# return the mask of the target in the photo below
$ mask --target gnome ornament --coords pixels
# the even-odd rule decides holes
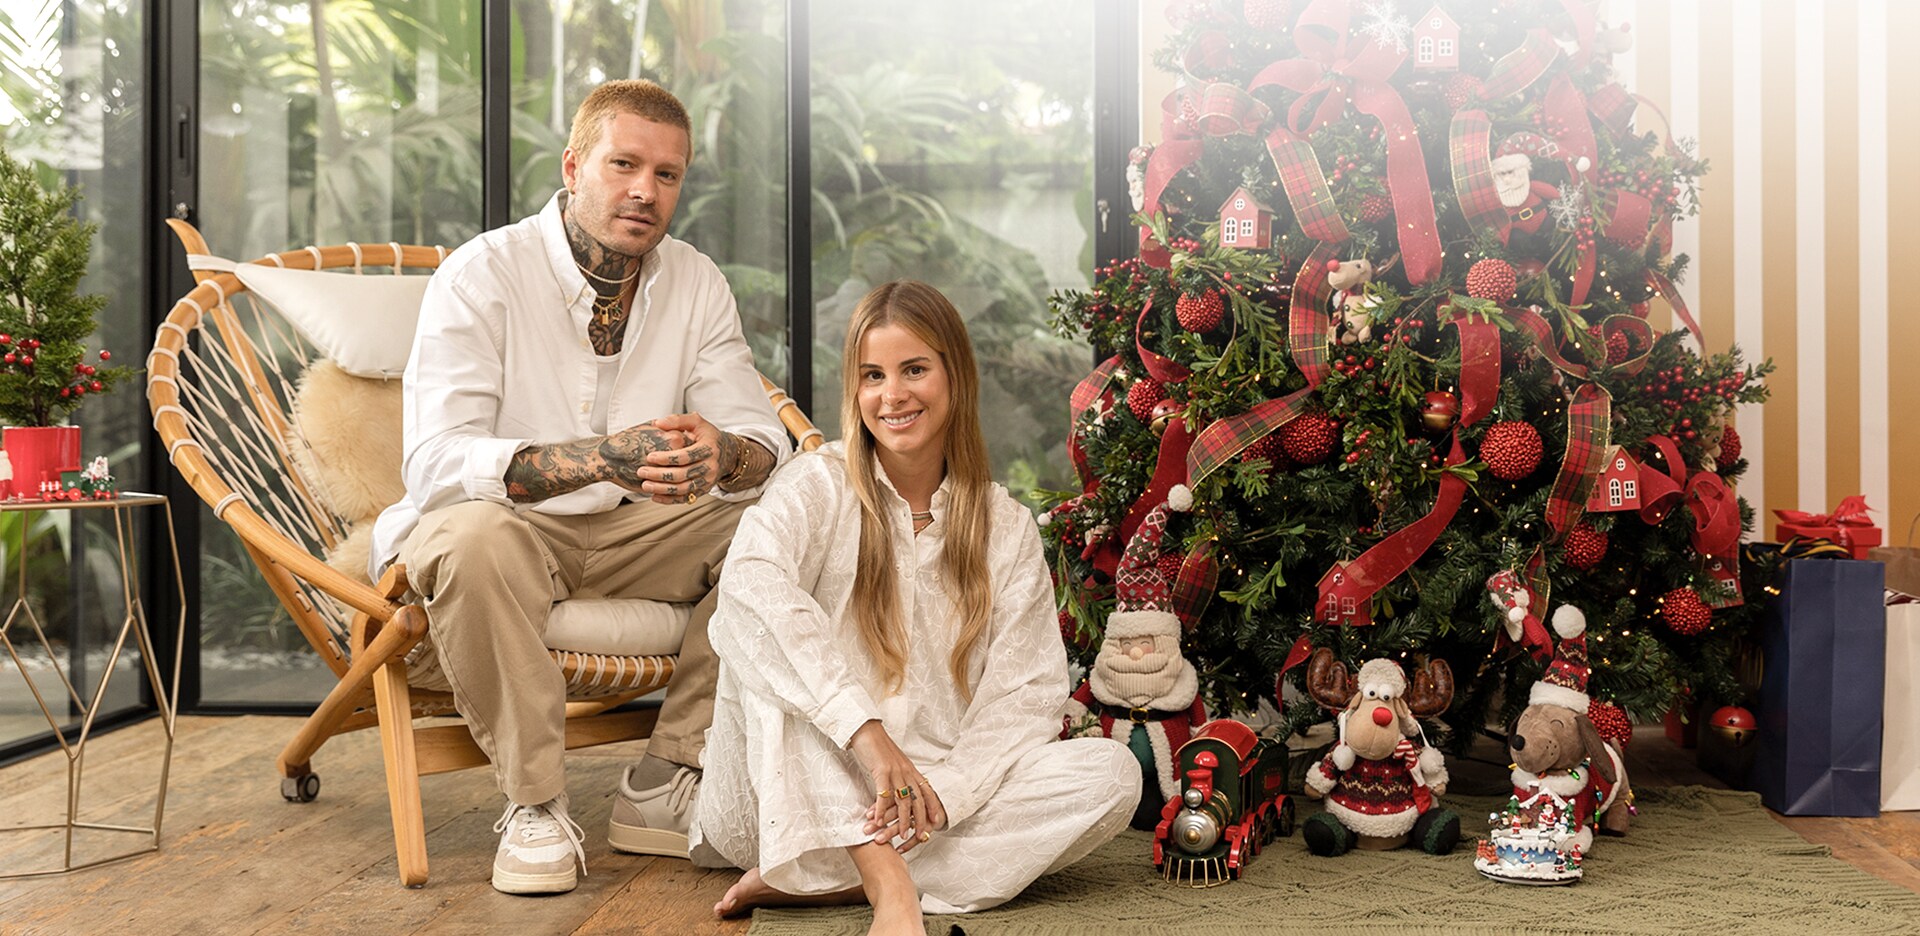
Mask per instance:
[[[1104,629],[1102,642],[1088,678],[1067,703],[1066,722],[1069,732],[1078,724],[1090,736],[1096,715],[1099,734],[1128,745],[1142,765],[1142,796],[1131,822],[1134,828],[1151,830],[1158,824],[1164,803],[1181,792],[1173,771],[1173,753],[1188,740],[1194,728],[1206,722],[1205,710],[1197,695],[1197,673],[1180,652],[1181,623],[1173,611],[1171,586],[1159,567],[1169,508],[1182,511],[1192,507],[1191,491],[1179,484],[1170,492],[1166,503],[1154,506],[1129,542],[1115,574],[1117,604]]]
[[[1511,142],[1502,144],[1491,164],[1497,197],[1508,212],[1511,224],[1509,250],[1515,256],[1534,256],[1545,243],[1539,235],[1548,214],[1548,204],[1561,195],[1559,189],[1549,183],[1533,178],[1533,158],[1520,146]]]
[[[1632,797],[1619,743],[1604,739],[1588,714],[1592,701],[1587,693],[1589,670],[1585,615],[1574,606],[1564,605],[1554,611],[1552,625],[1559,642],[1545,673],[1531,690],[1527,706],[1515,722],[1509,738],[1514,795],[1524,801],[1544,790],[1567,802],[1578,830],[1571,843],[1584,855],[1590,849],[1595,832],[1625,835],[1632,810]]]

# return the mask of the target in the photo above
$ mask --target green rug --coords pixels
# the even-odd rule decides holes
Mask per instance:
[[[1318,934],[1500,934],[1526,931],[1565,934],[1776,933],[1909,934],[1920,932],[1920,895],[1856,870],[1769,818],[1754,794],[1692,787],[1638,790],[1639,813],[1630,836],[1596,842],[1582,882],[1564,887],[1529,887],[1489,882],[1472,868],[1473,839],[1486,828],[1486,814],[1504,801],[1485,797],[1446,797],[1443,802],[1463,815],[1463,843],[1449,856],[1437,857],[1406,850],[1318,858],[1307,853],[1298,833],[1277,841],[1251,863],[1242,880],[1210,889],[1188,889],[1163,882],[1150,865],[1150,834],[1130,831],[1063,872],[1038,880],[1022,897],[989,912],[928,918],[927,932],[939,936],[1230,936],[1300,931]],[[866,932],[871,912],[864,908],[771,909],[756,911],[748,936],[857,936]]]

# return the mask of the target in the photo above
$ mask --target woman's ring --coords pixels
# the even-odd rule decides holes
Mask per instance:
[[[920,842],[924,843],[930,840],[931,836],[929,832],[923,830],[920,832],[919,839]]]
[[[876,794],[877,798],[888,798],[894,795],[893,790],[883,789],[878,790]]]
[[[910,785],[904,785],[895,791],[895,795],[903,799],[913,799],[915,794],[914,788]]]

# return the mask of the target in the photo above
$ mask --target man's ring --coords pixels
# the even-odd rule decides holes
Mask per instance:
[[[915,794],[914,788],[910,785],[904,785],[895,791],[895,794],[902,799],[913,799]]]

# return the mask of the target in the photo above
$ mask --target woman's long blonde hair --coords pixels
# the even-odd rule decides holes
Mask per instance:
[[[862,508],[857,568],[851,603],[858,632],[890,693],[898,691],[904,679],[907,653],[890,532],[875,472],[876,441],[863,422],[859,400],[861,349],[866,334],[876,327],[897,324],[939,353],[949,384],[949,413],[943,448],[950,491],[945,517],[946,535],[942,555],[942,572],[957,607],[960,626],[948,666],[962,697],[971,701],[974,692],[967,677],[967,660],[986,632],[990,614],[990,585],[986,559],[990,522],[990,465],[979,419],[979,376],[968,331],[955,306],[936,289],[921,282],[901,280],[879,285],[863,297],[852,312],[843,352],[842,422],[848,477]]]

